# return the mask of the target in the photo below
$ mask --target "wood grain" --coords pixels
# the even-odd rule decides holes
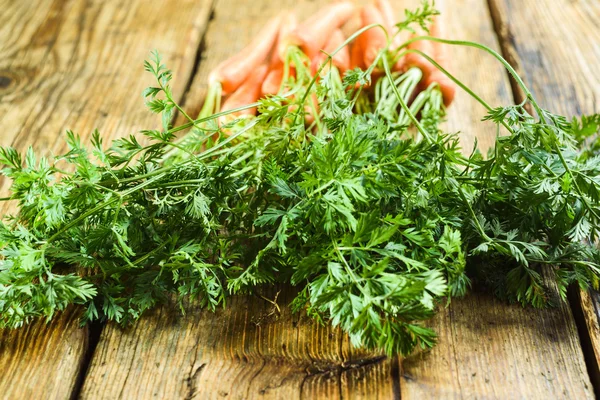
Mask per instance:
[[[503,0],[491,0],[490,4],[496,24],[502,37],[504,53],[510,55],[509,60],[521,70],[525,81],[542,107],[554,112],[570,117],[600,112],[600,30],[597,25],[600,18],[600,2],[592,0],[571,1],[565,0],[529,0],[525,1]],[[588,350],[588,368],[592,377],[600,384],[600,335],[599,324],[600,294],[593,292],[574,296],[574,307],[578,307],[577,313],[582,312],[583,317],[580,324],[581,338],[591,346]]]
[[[461,81],[474,90],[483,99],[494,108],[512,102],[512,94],[502,66],[489,55],[481,51],[461,46],[454,46],[446,45],[446,50],[449,55],[449,64],[446,68]],[[467,0],[453,1],[436,1],[435,6],[441,12],[440,19],[448,39],[474,41],[498,50],[499,47],[485,0]],[[445,128],[451,132],[461,132],[461,139],[462,147],[465,152],[471,152],[476,141],[480,150],[485,154],[489,148],[493,146],[496,134],[496,126],[491,123],[480,121],[487,113],[485,108],[464,91],[458,89],[455,99],[448,111],[448,121]],[[412,6],[416,7],[421,3],[416,0],[411,0]]]
[[[173,70],[176,81],[174,92],[177,99],[182,97],[193,69],[197,51],[210,14],[211,2],[194,0],[149,2],[141,0],[118,2],[71,0],[12,1],[0,0],[0,117],[0,146],[12,145],[22,152],[30,145],[45,155],[66,150],[62,136],[66,129],[71,129],[88,139],[94,128],[99,128],[106,140],[135,132],[140,129],[159,126],[160,121],[145,108],[140,91],[152,81],[141,65],[151,49],[159,49]],[[0,332],[0,398],[68,398],[76,387],[87,347],[88,330],[78,328],[78,310],[70,309],[49,323],[37,322],[23,329]],[[0,177],[0,197],[6,195],[8,182]],[[11,203],[0,204],[0,215],[12,212]]]
[[[339,331],[318,325],[304,317],[291,315],[287,306],[293,295],[293,289],[283,288],[278,300],[282,312],[258,297],[234,297],[225,309],[212,313],[192,308],[183,319],[167,306],[147,316],[131,329],[124,331],[112,324],[107,325],[102,335],[82,392],[84,398],[259,398],[473,398],[549,398],[558,397],[589,398],[592,394],[572,317],[567,306],[541,311],[510,306],[478,293],[454,302],[429,323],[440,335],[440,343],[433,351],[417,354],[402,361],[353,349]],[[185,104],[189,114],[198,114],[206,88],[206,75],[218,62],[242,48],[268,18],[281,9],[295,4],[302,16],[310,14],[318,5],[308,1],[273,3],[261,0],[249,4],[233,0],[217,1],[214,18],[207,31],[204,51]],[[490,57],[476,51],[452,48],[453,64],[448,68],[494,106],[512,102],[510,86],[502,67]],[[482,0],[448,1],[435,3],[440,7],[451,38],[473,40],[498,48],[486,2]],[[484,149],[493,143],[494,126],[478,122],[486,111],[465,93],[459,93],[455,104],[449,111],[448,129],[462,131],[465,149],[470,149],[476,136]],[[273,299],[277,293],[270,291],[264,295]],[[401,4],[417,5],[416,1]]]
[[[64,149],[63,135],[67,128],[87,138],[96,127],[107,140],[157,126],[159,119],[148,112],[141,96],[142,90],[154,82],[151,75],[143,71],[142,63],[153,49],[157,49],[173,71],[174,79],[173,91],[180,97],[188,85],[200,41],[210,14],[211,0],[192,0],[147,2],[142,0],[122,2],[115,1],[49,0],[33,5],[29,2],[3,0],[0,5],[3,12],[0,18],[2,39],[0,51],[0,123],[3,128],[0,145],[11,145],[22,150],[31,144],[37,150],[55,154]]]

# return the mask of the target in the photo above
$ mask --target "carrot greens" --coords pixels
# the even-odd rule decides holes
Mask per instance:
[[[0,148],[1,173],[11,180],[10,198],[19,208],[0,223],[0,327],[16,328],[39,316],[49,318],[73,303],[83,305],[82,321],[112,320],[125,324],[138,319],[144,312],[174,296],[181,304],[191,299],[210,309],[223,305],[230,294],[259,291],[263,285],[282,283],[298,286],[299,292],[291,307],[342,328],[356,346],[384,349],[388,354],[408,354],[416,347],[432,347],[436,334],[420,323],[434,315],[437,306],[465,294],[472,285],[479,285],[508,300],[540,307],[551,304],[555,287],[563,301],[569,284],[598,287],[600,253],[594,244],[600,232],[600,159],[597,155],[600,118],[596,115],[571,121],[542,109],[526,90],[538,116],[529,115],[524,104],[493,108],[477,97],[489,111],[485,120],[511,132],[498,138],[486,157],[476,150],[465,156],[458,134],[439,130],[446,113],[441,91],[435,83],[413,97],[423,72],[415,68],[400,74],[389,69],[408,43],[392,48],[393,34],[368,70],[354,69],[341,76],[336,68],[319,68],[319,79],[310,73],[310,60],[291,51],[296,74],[285,78],[280,94],[261,99],[258,103],[215,114],[208,112],[181,127],[170,127],[173,111],[183,112],[170,93],[171,74],[156,53],[145,68],[156,77],[157,85],[144,91],[149,109],[162,116],[162,129],[142,131],[143,140],[132,135],[105,146],[98,131],[86,145],[71,131],[67,135],[68,152],[52,158],[38,157],[31,148],[23,155],[10,147]],[[436,11],[426,7],[396,26],[401,30],[425,23]],[[259,115],[234,118],[218,124],[219,117],[257,106]],[[411,38],[457,45],[484,46],[429,37]],[[445,71],[441,71],[473,95],[477,94]],[[176,132],[192,128],[185,136],[176,138]],[[315,98],[319,107],[305,107]]]

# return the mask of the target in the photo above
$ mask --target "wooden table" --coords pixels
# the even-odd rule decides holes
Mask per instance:
[[[454,301],[429,323],[440,335],[440,343],[431,351],[400,359],[354,349],[338,330],[316,325],[303,316],[291,315],[286,306],[279,313],[270,303],[256,297],[235,297],[226,309],[213,313],[192,308],[185,319],[169,308],[158,309],[125,331],[113,323],[78,328],[78,309],[70,309],[48,324],[40,321],[17,331],[0,331],[0,398],[202,398],[412,398],[592,398],[600,389],[599,295],[573,291],[567,304],[541,311],[507,305],[479,292]],[[0,0],[0,145],[12,145],[23,151],[29,144],[50,154],[64,150],[64,141],[57,138],[68,128],[88,137],[96,127],[106,136],[115,137],[158,126],[159,121],[145,110],[140,93],[152,80],[141,68],[150,49],[158,49],[175,73],[175,94],[190,114],[196,114],[203,101],[207,73],[216,63],[239,50],[267,19],[284,7],[295,8],[303,18],[319,8],[319,2],[307,0],[155,0],[104,1],[100,0]],[[501,51],[523,76],[543,105],[555,112],[571,116],[600,111],[600,2],[596,0],[437,0],[450,37],[478,41]],[[453,72],[494,106],[523,99],[497,61],[475,49],[453,48]],[[450,112],[447,129],[464,131],[463,146],[470,149],[476,137],[483,148],[493,143],[493,126],[479,122],[485,110],[461,92]],[[293,294],[291,288],[280,288],[278,303],[287,306]],[[419,1],[396,1],[396,9],[415,6]],[[1,180],[0,198],[7,192],[7,182]],[[274,299],[276,289],[264,294]]]

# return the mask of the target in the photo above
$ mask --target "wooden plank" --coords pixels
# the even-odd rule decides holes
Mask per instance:
[[[593,0],[574,1],[562,0],[531,0],[525,1],[503,0],[492,0],[490,4],[496,25],[502,38],[504,53],[510,55],[510,59],[522,72],[525,82],[530,88],[542,107],[569,117],[600,112],[600,31],[598,24],[600,17],[600,3]],[[599,327],[600,315],[600,295],[596,292],[582,293],[572,297],[574,313],[582,315],[579,326],[582,339],[590,348],[585,349],[588,365],[588,370],[596,385],[596,390],[600,390],[600,331]]]
[[[570,300],[573,305],[573,312],[577,322],[581,338],[582,347],[586,358],[586,363],[592,383],[597,393],[600,386],[600,293],[594,290],[585,291],[575,288],[571,293],[574,294]]]
[[[145,109],[141,95],[142,89],[153,81],[143,72],[142,63],[151,49],[156,48],[168,58],[176,78],[175,95],[181,98],[191,75],[200,41],[210,14],[211,2],[194,0],[153,2],[139,0],[123,2],[114,1],[54,0],[37,1],[34,7],[31,2],[0,0],[0,123],[2,130],[0,146],[12,145],[23,152],[30,143],[38,152],[55,154],[65,150],[64,141],[59,138],[66,129],[72,129],[86,139],[94,128],[99,128],[106,140],[145,128],[159,126],[160,121]],[[19,330],[0,332],[0,398],[67,398],[77,389],[78,379],[88,344],[88,330],[78,328],[79,310],[70,309],[47,324],[41,321]],[[9,183],[0,177],[0,198],[6,195]],[[0,204],[0,216],[12,211],[11,203]]]
[[[510,88],[502,67],[495,60],[485,53],[468,48],[456,46],[448,46],[447,51],[451,55],[447,69],[472,89],[493,107],[504,105],[510,103],[512,99]],[[498,48],[496,36],[493,30],[491,21],[485,0],[466,0],[454,1],[435,1],[436,8],[441,12],[440,18],[445,29],[445,36],[450,39],[457,39],[468,40],[484,44],[494,48]],[[465,92],[458,89],[455,99],[448,111],[446,130],[452,132],[461,132],[461,143],[465,152],[471,152],[476,139],[479,149],[485,153],[494,143],[496,132],[496,125],[480,121],[487,113],[485,109]],[[417,7],[421,2],[417,0],[409,0],[411,7]]]
[[[145,398],[150,396],[176,398],[401,398],[469,397],[502,398],[520,397],[549,398],[562,394],[582,398],[591,396],[581,350],[577,346],[577,335],[568,307],[540,311],[507,305],[480,294],[473,294],[462,300],[456,300],[429,324],[440,333],[440,344],[431,352],[417,354],[403,361],[353,349],[339,331],[317,325],[303,317],[291,315],[287,307],[294,293],[285,287],[278,298],[281,314],[269,303],[255,297],[234,297],[225,309],[212,313],[193,309],[183,318],[175,316],[177,312],[166,307],[146,317],[131,329],[122,331],[111,323],[104,329],[82,392],[83,398]],[[202,60],[186,102],[188,113],[196,114],[201,106],[207,72],[221,60],[238,51],[269,17],[293,2],[274,5],[261,0],[248,5],[241,1],[225,0],[217,3],[215,17],[208,29]],[[471,50],[454,49],[452,71],[494,106],[512,102],[509,83],[503,70],[492,58]],[[473,40],[498,48],[486,2],[482,0],[447,1],[435,3],[444,10],[443,19],[449,25],[449,37]],[[494,126],[478,122],[485,111],[464,93],[458,93],[456,102],[449,112],[448,129],[464,131],[465,148],[470,148],[476,135],[482,148],[493,144]],[[302,1],[296,5],[303,15],[310,14],[318,5]],[[264,293],[267,298],[275,298],[275,292]],[[543,353],[548,346],[554,348],[549,354]]]
[[[465,298],[454,300],[448,309],[441,312],[430,324],[439,334],[439,344],[431,352],[414,355],[404,360],[400,385],[403,399],[420,398],[547,398],[561,397],[582,398],[591,397],[592,393],[573,318],[567,305],[562,304],[556,309],[536,310],[508,305],[481,293],[473,293]],[[454,73],[493,106],[512,103],[512,96],[506,74],[500,64],[487,54],[473,49],[451,47]],[[448,37],[479,42],[499,51],[499,46],[493,30],[486,1],[463,0],[458,2],[436,2],[448,27]],[[449,115],[449,127],[466,133],[474,131],[486,137],[478,137],[485,147],[493,144],[493,132],[481,130],[480,116],[469,110],[482,110],[478,104],[460,91]]]

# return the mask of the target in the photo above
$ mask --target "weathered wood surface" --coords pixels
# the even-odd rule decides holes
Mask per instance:
[[[141,0],[122,2],[86,1],[38,1],[0,0],[0,127],[0,146],[12,145],[23,151],[31,144],[37,151],[56,154],[66,149],[62,137],[66,129],[72,129],[86,139],[98,127],[106,139],[158,125],[159,121],[146,110],[141,95],[142,90],[152,79],[142,72],[142,63],[151,49],[156,48],[168,58],[177,80],[173,91],[178,98],[182,96],[191,75],[200,41],[210,14],[211,2],[194,0],[178,1],[176,7],[170,2],[147,2]],[[16,331],[0,331],[0,398],[68,398],[76,387],[87,347],[88,330],[78,328],[78,311],[71,309],[47,325],[42,321]],[[6,196],[7,182],[0,177],[0,197]],[[10,211],[11,203],[0,203],[1,216]]]
[[[184,319],[168,308],[156,311],[125,332],[111,323],[104,328],[82,391],[83,398],[142,398],[153,397],[186,398],[362,398],[515,398],[588,398],[593,396],[572,316],[567,305],[541,312],[505,304],[478,293],[461,300],[456,300],[429,324],[441,334],[439,346],[427,353],[418,353],[402,361],[352,349],[347,340],[339,331],[319,326],[303,317],[291,315],[286,307],[292,297],[290,290],[284,290],[279,297],[281,314],[270,303],[255,297],[236,297],[226,308],[215,313],[191,309]],[[216,63],[239,50],[270,16],[286,6],[294,5],[306,16],[318,6],[307,1],[272,4],[263,0],[248,4],[233,0],[217,1],[214,18],[208,29],[199,69],[184,104],[190,114],[196,114],[201,106],[207,73]],[[474,50],[452,48],[454,63],[449,69],[481,94],[493,106],[512,102],[510,86],[503,70],[492,58]],[[482,0],[438,1],[450,37],[477,41],[498,48],[486,2]],[[477,134],[481,148],[493,144],[494,127],[478,122],[484,114],[482,107],[462,92],[449,114],[448,129],[464,131],[465,148],[470,148]],[[273,299],[275,292],[265,294]]]
[[[564,303],[555,309],[538,310],[529,308],[525,309],[517,305],[508,306],[486,294],[471,294],[464,299],[454,300],[446,313],[441,313],[431,323],[440,336],[440,343],[428,354],[416,354],[404,360],[401,386],[403,398],[525,398],[558,398],[573,399],[594,398],[593,392],[569,307]]]
[[[527,1],[505,0],[491,0],[490,5],[504,43],[504,51],[521,70],[525,82],[530,88],[542,107],[569,117],[600,112],[600,31],[598,21],[600,21],[600,2],[593,0],[570,1],[566,0],[531,0]],[[573,304],[581,309],[583,318],[580,325],[582,338],[591,347],[584,350],[588,353],[588,367],[592,376],[600,382],[600,294],[595,293],[583,293],[579,296],[580,304]]]
[[[449,64],[446,68],[458,78],[472,88],[493,107],[510,103],[512,99],[511,89],[502,66],[486,53],[461,46],[447,46],[447,51],[449,55]],[[444,25],[445,34],[448,39],[470,40],[484,44],[495,49],[499,49],[497,38],[493,28],[486,1],[478,0],[464,0],[456,1],[446,0],[435,2],[436,7],[441,13],[440,17]],[[446,125],[446,129],[453,132],[460,131],[462,147],[467,152],[471,152],[476,138],[480,150],[486,152],[494,143],[496,128],[492,123],[482,123],[481,119],[488,113],[485,108],[463,91],[458,89],[454,102],[448,111],[448,121]],[[410,0],[412,7],[418,7],[420,0]]]

